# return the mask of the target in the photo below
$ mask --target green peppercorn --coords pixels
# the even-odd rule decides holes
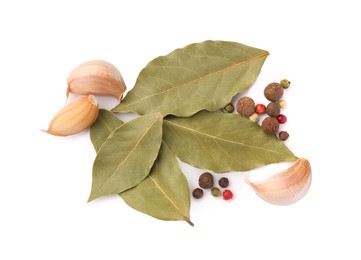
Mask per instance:
[[[224,177],[222,177],[218,182],[220,186],[220,187],[224,188],[228,187],[229,183],[229,182],[228,178]]]
[[[203,197],[203,190],[199,188],[195,188],[192,193],[192,195],[195,199],[199,199]]]
[[[277,119],[278,118],[272,117],[266,117],[262,122],[262,128],[265,133],[270,134],[274,134],[278,131],[279,127],[279,123]]]
[[[285,89],[289,88],[291,83],[289,80],[285,79],[284,79],[280,81],[280,85]]]
[[[237,112],[243,116],[248,117],[252,115],[255,111],[255,103],[253,99],[249,97],[243,97],[239,99],[237,103]]]
[[[280,115],[280,108],[279,104],[272,102],[271,102],[267,105],[266,110],[266,112],[269,116],[274,117],[278,117],[276,116]]]
[[[284,131],[281,131],[279,134],[279,139],[283,141],[286,141],[289,137],[289,136],[288,132]]]
[[[207,172],[206,172],[202,174],[201,174],[199,178],[199,186],[204,189],[208,189],[213,187],[213,175],[211,173]]]
[[[212,196],[217,197],[219,197],[221,194],[221,192],[219,188],[215,187],[211,189],[211,192]]]
[[[228,113],[232,113],[234,111],[234,107],[232,103],[227,104],[224,108],[224,110]]]
[[[278,101],[283,95],[284,91],[284,90],[280,83],[274,82],[267,85],[264,91],[264,95],[269,101],[274,102]]]

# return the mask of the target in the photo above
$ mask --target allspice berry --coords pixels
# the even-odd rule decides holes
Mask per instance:
[[[220,187],[225,188],[229,186],[229,182],[228,178],[224,177],[222,177],[218,182]]]
[[[192,195],[195,199],[199,199],[203,197],[203,190],[199,188],[195,188],[192,193]]]
[[[274,82],[267,85],[264,91],[264,95],[269,101],[274,102],[278,101],[283,95],[284,91],[284,90],[280,83]]]
[[[201,174],[199,178],[199,186],[204,189],[208,189],[213,187],[213,177],[211,173],[207,172],[206,172],[202,174]]]
[[[217,197],[219,197],[221,194],[221,192],[219,188],[215,187],[211,189],[211,192],[212,196]]]
[[[278,118],[272,117],[266,117],[262,122],[262,128],[265,133],[270,134],[274,134],[278,131],[279,127],[279,123],[277,119]]]
[[[280,115],[280,108],[279,104],[272,102],[271,102],[267,105],[266,110],[266,112],[269,116],[274,117],[276,117]]]
[[[253,99],[249,97],[243,97],[239,99],[237,103],[237,112],[243,116],[248,117],[252,115],[255,111],[255,103]]]
[[[286,141],[287,140],[289,136],[288,132],[284,131],[281,131],[279,134],[279,139],[283,141]]]

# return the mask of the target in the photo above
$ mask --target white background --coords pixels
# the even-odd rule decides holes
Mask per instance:
[[[0,111],[1,115],[0,139],[0,259],[142,259],[307,259],[360,259],[361,220],[360,208],[361,188],[360,152],[359,103],[361,44],[359,36],[361,20],[358,2],[349,0],[337,1],[109,1],[8,1],[0,0]],[[132,210],[117,196],[99,199],[90,203],[86,203],[90,191],[92,163],[95,155],[87,132],[64,138],[51,136],[39,131],[46,128],[52,117],[65,103],[66,77],[73,68],[82,62],[93,59],[107,59],[119,68],[129,89],[133,86],[140,70],[153,58],[188,44],[209,39],[235,41],[270,51],[258,80],[248,94],[262,102],[262,92],[266,83],[286,77],[293,82],[285,96],[288,106],[285,112],[290,119],[284,127],[291,135],[286,144],[295,154],[309,159],[313,169],[313,184],[307,196],[296,204],[286,207],[273,206],[260,200],[242,180],[242,173],[225,174],[231,179],[231,188],[235,194],[234,200],[228,202],[212,198],[208,192],[202,201],[192,201],[191,218],[196,227],[189,227],[186,222],[164,222]],[[182,165],[191,187],[195,188],[197,176],[203,171]],[[113,107],[114,99],[100,99],[102,107]],[[275,170],[270,166],[260,170],[267,172]]]

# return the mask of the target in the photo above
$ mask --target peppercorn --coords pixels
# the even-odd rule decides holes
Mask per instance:
[[[277,103],[271,102],[267,105],[266,111],[269,116],[273,117],[277,117],[280,113],[280,107]]]
[[[277,119],[280,124],[283,124],[287,122],[287,117],[285,115],[281,114],[277,116]]]
[[[283,95],[284,91],[282,85],[276,82],[275,82],[267,85],[264,91],[264,96],[270,101],[275,102],[279,100]]]
[[[283,141],[286,141],[289,137],[289,136],[288,132],[284,131],[281,131],[279,134],[279,139]]]
[[[207,172],[206,172],[202,174],[201,174],[199,178],[199,186],[204,189],[208,189],[213,187],[213,177],[211,173]]]
[[[220,187],[224,188],[228,187],[229,183],[229,182],[228,178],[224,177],[222,177],[218,182]]]
[[[253,113],[249,118],[250,121],[257,123],[259,119],[259,117],[257,113]]]
[[[276,102],[280,107],[281,108],[286,108],[287,106],[287,104],[285,100],[280,100]]]
[[[192,193],[192,195],[195,199],[199,199],[203,197],[203,190],[199,188],[195,188]]]
[[[265,133],[269,134],[273,134],[277,132],[279,128],[279,123],[277,119],[278,118],[272,117],[266,117],[262,122],[262,128]]]
[[[243,116],[248,117],[252,115],[255,111],[255,103],[253,99],[249,97],[243,97],[241,98],[240,98],[237,104],[237,112]]]
[[[266,113],[266,106],[263,104],[257,104],[255,107],[255,112],[258,114],[262,114]]]
[[[219,197],[221,193],[220,189],[216,187],[215,187],[211,189],[211,192],[212,196],[217,197]]]
[[[290,87],[291,82],[289,80],[285,79],[284,79],[280,81],[280,85],[285,89],[288,89],[286,88]]]
[[[222,196],[223,194],[223,199],[225,200],[229,200],[233,198],[233,193],[229,190],[224,190]]]
[[[224,110],[228,113],[232,113],[234,111],[234,107],[232,103],[227,104],[224,108]]]

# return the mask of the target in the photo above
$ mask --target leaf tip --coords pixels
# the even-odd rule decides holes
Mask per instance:
[[[95,194],[91,193],[89,196],[88,201],[87,199],[87,203],[88,203],[96,199],[97,197],[93,195]]]
[[[122,109],[123,105],[122,101],[121,103],[120,101],[116,106],[111,109],[110,108],[110,112],[117,113],[115,112],[121,113],[123,113],[130,112]]]
[[[117,105],[110,110],[110,111],[114,113],[117,112],[119,111],[117,111],[118,105]]]

